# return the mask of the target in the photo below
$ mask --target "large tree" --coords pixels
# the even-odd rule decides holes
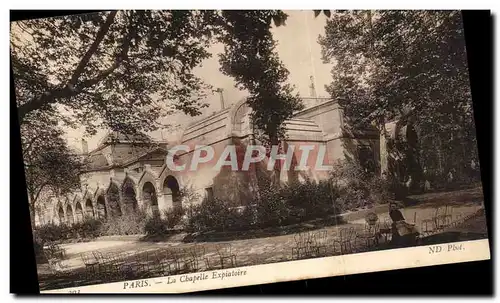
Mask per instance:
[[[63,133],[58,125],[58,121],[51,115],[41,112],[34,115],[30,115],[31,119],[26,119],[21,126],[22,138],[21,136],[25,173],[26,183],[32,226],[34,228],[35,213],[37,209],[45,208],[45,206],[52,207],[52,205],[45,205],[50,202],[43,199],[49,195],[60,196],[79,188],[80,183],[78,175],[83,163],[77,154],[69,149],[66,142],[63,137]]]
[[[331,95],[343,105],[352,126],[358,127],[373,124],[383,130],[385,123],[398,118],[402,124],[410,123],[416,127],[419,139],[419,158],[425,169],[442,174],[454,169],[463,172],[467,171],[472,160],[477,160],[475,134],[463,31],[460,11],[343,11],[333,13],[331,19],[327,21],[325,35],[318,40],[322,46],[324,61],[335,63],[332,71],[333,81],[327,88]]]
[[[225,46],[225,51],[220,57],[221,68],[222,72],[233,77],[240,89],[246,89],[249,93],[247,103],[252,110],[251,118],[256,131],[261,141],[269,146],[276,146],[285,138],[284,121],[291,118],[295,112],[303,108],[300,97],[293,93],[293,88],[287,82],[289,72],[279,58],[275,50],[276,43],[270,30],[272,22],[279,26],[285,23],[287,15],[280,11],[224,11],[221,17],[222,30],[219,39]],[[276,164],[270,180],[275,184],[279,184],[280,166]]]
[[[75,127],[83,126],[90,135],[103,128],[132,134],[158,129],[158,117],[180,110],[189,115],[198,115],[204,105],[203,98],[209,87],[193,74],[193,69],[210,56],[207,50],[210,44],[216,41],[226,44],[225,52],[221,57],[222,71],[234,77],[239,86],[248,90],[250,94],[248,102],[253,111],[254,124],[265,134],[264,139],[276,145],[283,136],[282,122],[290,117],[301,106],[298,98],[292,94],[292,88],[286,84],[288,73],[274,50],[275,42],[270,31],[273,22],[277,25],[283,25],[287,15],[281,11],[115,11],[90,14],[18,21],[11,25],[11,53],[16,92],[16,98],[23,141],[35,137],[33,125],[46,125],[43,136],[53,138],[52,145],[40,145],[37,150],[41,157],[71,162],[73,157],[63,143],[60,125]],[[75,172],[72,165],[68,165],[69,171],[60,171],[61,167],[53,167],[54,171],[46,175],[58,180],[75,180],[68,175]],[[31,201],[36,201],[39,185],[29,185],[32,189]],[[26,155],[31,155],[31,151],[25,151],[25,164],[30,162]],[[39,181],[34,177],[29,177],[28,183]],[[27,172],[30,176],[44,170],[39,169],[33,172]],[[43,169],[51,166],[43,164]]]
[[[47,110],[55,106],[66,111],[58,116],[71,125],[82,125],[92,134],[99,128],[109,128],[126,132],[148,131],[157,128],[157,117],[172,110],[181,110],[188,114],[195,115],[199,113],[206,87],[193,73],[193,69],[204,59],[208,57],[209,30],[201,20],[200,14],[193,11],[113,11],[100,13],[18,21],[11,26],[11,52],[19,117],[21,125],[31,112]]]
[[[157,128],[156,120],[162,114],[168,114],[175,110],[180,110],[189,115],[199,115],[201,107],[206,106],[202,101],[209,87],[193,74],[193,69],[211,55],[207,50],[214,37],[227,45],[226,52],[222,60],[223,71],[235,77],[236,81],[247,88],[252,96],[268,91],[271,98],[276,98],[277,92],[282,90],[280,99],[290,99],[288,87],[283,86],[287,73],[274,51],[274,42],[269,30],[273,21],[278,25],[283,25],[287,15],[280,11],[134,11],[128,10],[17,21],[11,27],[11,52],[20,124],[30,112],[47,110],[55,106],[65,112],[58,117],[70,125],[84,126],[92,134],[99,128],[109,128],[126,132],[147,131]],[[265,83],[276,81],[276,87],[254,87],[258,77],[252,74],[256,72],[262,73],[266,77],[258,82]],[[260,117],[257,119],[276,124],[275,119]],[[240,68],[234,68],[235,59]]]

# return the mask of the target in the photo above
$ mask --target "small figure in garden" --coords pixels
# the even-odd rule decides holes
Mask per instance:
[[[377,245],[381,242],[382,238],[382,233],[381,235],[380,227],[377,223],[379,222],[379,218],[377,214],[373,212],[369,212],[365,217],[365,220],[367,224],[367,232],[368,232],[370,236],[374,237],[375,244]]]
[[[399,247],[411,246],[416,244],[417,237],[419,233],[418,232],[414,224],[410,224],[406,222],[404,217],[400,210],[398,203],[391,202],[389,206],[389,215],[392,221],[392,239],[391,241],[394,246]]]
[[[431,182],[430,184],[429,180],[426,180],[424,184],[424,187],[425,191],[430,191],[431,189]]]
[[[408,180],[405,184],[408,189],[410,189],[412,185],[412,177],[410,176],[409,175]]]
[[[366,223],[371,226],[375,225],[378,221],[379,219],[376,213],[372,212],[371,212],[367,214],[365,218]]]
[[[452,183],[454,179],[454,176],[452,171],[449,171],[447,175],[447,181],[450,183]]]

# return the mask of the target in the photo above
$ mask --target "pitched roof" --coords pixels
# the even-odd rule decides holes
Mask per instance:
[[[120,167],[126,166],[132,164],[136,162],[142,158],[151,154],[158,151],[164,152],[166,155],[167,151],[165,148],[157,146],[142,146],[144,147],[131,146],[129,150],[115,150],[113,154],[113,163],[110,163],[102,153],[98,153],[90,154],[87,161],[86,168],[87,171],[106,169],[117,166]]]
[[[142,133],[134,134],[135,135],[124,134],[120,132],[116,131],[110,131],[102,138],[99,144],[99,146],[100,146],[112,143],[145,143],[150,142],[153,140],[147,135]]]
[[[93,154],[89,155],[88,161],[86,166],[88,166],[85,168],[92,170],[92,169],[96,169],[108,166],[108,162],[106,158],[102,153],[97,153],[99,154]]]

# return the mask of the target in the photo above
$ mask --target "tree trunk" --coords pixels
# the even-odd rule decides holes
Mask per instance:
[[[279,187],[280,185],[281,165],[280,161],[278,159],[275,163],[275,164],[271,173],[271,186],[274,187]],[[271,148],[271,150],[273,146],[279,146],[279,140],[278,138],[273,136],[274,137],[270,138]],[[278,154],[280,153],[279,150],[280,150],[278,147]]]
[[[36,226],[35,225],[35,215],[36,217],[35,204],[32,195],[30,195],[30,199],[29,206],[30,216],[31,226],[32,230],[34,230]]]
[[[251,172],[251,182],[253,185],[254,186],[253,191],[256,196],[256,200],[260,202],[260,186],[259,181],[258,170],[257,166],[259,165],[258,163],[254,163],[253,168],[253,172]],[[251,140],[251,145],[256,145],[256,141],[254,135],[252,135]],[[255,130],[253,128],[252,133],[253,134],[255,134]]]

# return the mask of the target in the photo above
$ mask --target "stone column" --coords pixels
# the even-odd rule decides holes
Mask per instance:
[[[387,142],[386,137],[383,130],[382,130],[380,134],[380,150],[379,155],[380,153],[380,166],[381,176],[384,176],[388,171],[388,159]]]
[[[389,164],[390,152],[387,147],[388,139],[389,138],[392,140],[396,139],[396,133],[397,121],[393,122],[385,123],[385,133],[382,129],[380,136],[380,170],[382,176],[389,173]]]
[[[158,206],[158,209],[161,217],[164,218],[164,211],[165,211],[173,207],[172,203],[171,194],[169,200],[166,194],[164,194],[163,188],[163,184],[160,184],[160,182],[156,182],[156,194]]]
[[[149,204],[147,200],[143,199],[143,197],[142,193],[137,193],[136,195],[137,207],[138,209],[147,212],[145,213],[149,215],[151,214]]]
[[[173,208],[173,197],[172,193],[170,189],[169,189],[166,191],[168,192],[163,194],[164,205],[166,206],[166,209],[170,209]]]

